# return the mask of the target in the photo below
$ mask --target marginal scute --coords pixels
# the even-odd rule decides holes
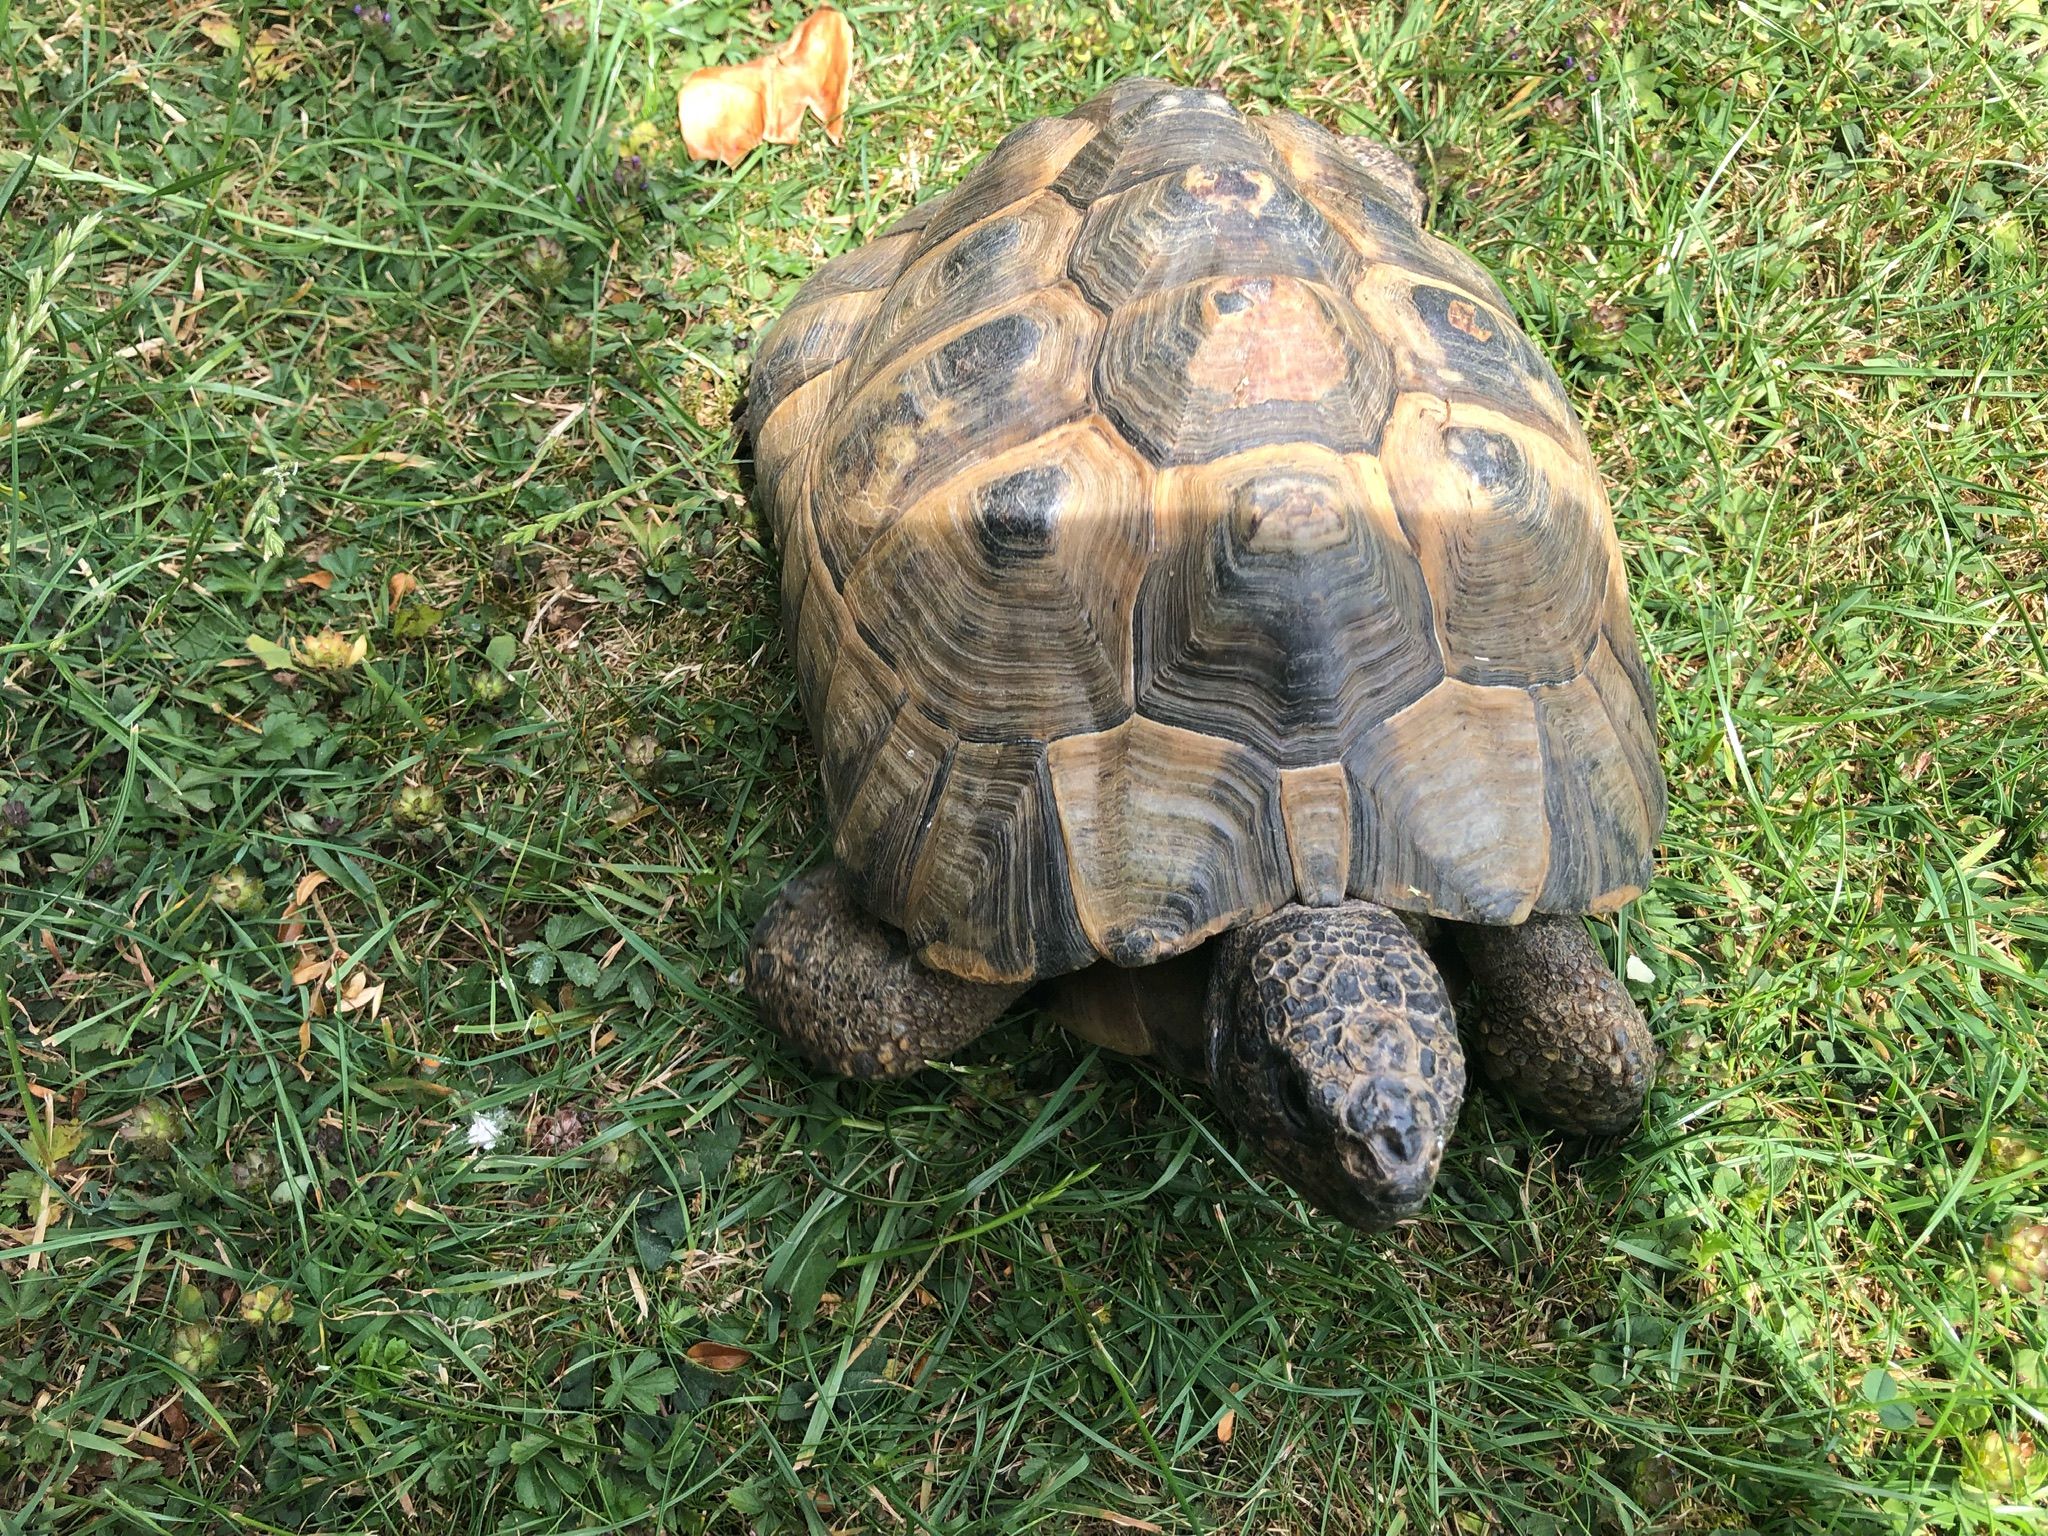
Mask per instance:
[[[1121,966],[1144,965],[1183,951],[1250,916],[1265,913],[1289,899],[1294,881],[1281,830],[1274,769],[1245,748],[1135,716],[1108,731],[1057,739],[1047,748],[1053,791],[1073,881],[1075,904],[1083,929],[1098,953]]]
[[[1072,109],[1066,116],[1102,128],[1114,128],[1128,121],[1131,114],[1148,108],[1162,95],[1181,96],[1183,89],[1160,77],[1131,76],[1114,83]]]
[[[1402,910],[1423,911],[1462,921],[1515,924],[1527,917],[1551,864],[1541,743],[1534,702],[1527,690],[1514,687],[1477,687],[1450,678],[1360,741],[1345,757],[1358,816],[1350,893]]]
[[[776,410],[797,388],[837,365],[855,346],[882,301],[879,292],[851,292],[805,303],[787,312],[770,330],[755,353],[749,380],[748,409],[751,422],[765,426]]]
[[[929,966],[982,981],[1021,981],[1072,970],[1096,958],[1075,912],[1065,853],[1053,809],[1044,748],[1035,742],[1007,744],[963,742],[954,750],[951,768],[911,875],[903,907],[905,933]]]
[[[964,472],[919,501],[866,551],[844,589],[849,602],[895,665],[913,697],[960,734],[982,739],[1029,740],[1101,729],[1131,712],[1131,613],[1150,552],[1152,517],[1147,474],[1127,449],[1107,436],[1105,424],[1093,419],[1071,424],[1006,453],[962,461]]]
[[[919,498],[979,459],[1001,454],[1087,413],[1090,373],[1102,319],[1070,285],[1061,284],[988,311],[919,347],[841,396],[818,446],[814,497],[830,514],[819,522],[820,546],[836,575],[845,578],[874,539]]]
[[[1542,736],[1547,812],[1551,828],[1552,860],[1536,908],[1550,913],[1610,913],[1634,898],[1648,884],[1655,836],[1648,807],[1628,752],[1593,680],[1583,675],[1566,684],[1534,689],[1538,722]]]
[[[836,661],[849,647],[860,643],[855,623],[815,544],[808,517],[793,518],[780,547],[784,566],[784,623],[793,653],[801,698],[804,702],[815,741],[827,743],[823,714]],[[791,588],[799,579],[790,575],[791,567],[801,567],[799,600],[791,603]],[[826,789],[828,804],[835,804],[835,785],[828,781]]]
[[[829,679],[822,692],[806,690],[805,700],[812,733],[819,746],[827,809],[835,824],[842,826],[852,797],[858,790],[884,737],[906,700],[899,679],[860,637],[835,592],[833,606],[840,621],[829,642],[835,649],[830,662]],[[830,588],[829,573],[814,575],[806,605],[807,610],[823,610],[827,605],[819,600]],[[815,633],[822,637],[829,632],[828,620],[821,616]]]
[[[1627,590],[1626,577],[1621,566],[1618,545],[1614,547],[1601,633],[1609,653],[1622,670],[1635,694],[1639,712],[1653,735],[1657,709],[1655,692],[1638,643]],[[1603,492],[1600,504],[1604,513],[1607,504]]]
[[[847,294],[886,289],[916,251],[922,220],[911,224],[912,215],[907,215],[872,240],[825,263],[802,284],[791,311],[804,305]]]
[[[905,235],[920,235],[944,202],[944,197],[935,197],[915,205],[882,228],[872,243],[880,243],[893,237]]]
[[[1394,392],[1392,358],[1343,294],[1287,276],[1219,277],[1143,295],[1111,316],[1096,378],[1101,406],[1128,439],[1158,465],[1189,463],[1268,444],[1305,443],[1345,452],[1375,449]]]
[[[1137,708],[1151,719],[1247,744],[1283,768],[1334,760],[1364,731],[1426,693],[1444,674],[1430,625],[1432,604],[1422,569],[1367,458],[1346,458],[1312,446],[1288,444],[1165,472],[1161,480],[1160,546],[1138,599]]]
[[[926,341],[1061,279],[1081,215],[1053,193],[1042,191],[925,249],[901,273],[864,330],[850,366],[853,377],[863,378]]]
[[[1469,683],[1529,685],[1567,681],[1581,671],[1599,630],[1608,581],[1612,533],[1597,514],[1597,489],[1591,468],[1554,440],[1526,424],[1470,406],[1450,406],[1432,395],[1408,394],[1395,405],[1379,455],[1402,527],[1418,552],[1434,604],[1436,633],[1446,673]]]
[[[834,850],[867,908],[892,926],[903,927],[910,879],[933,810],[943,794],[954,747],[953,737],[921,711],[914,701],[906,701],[869,755],[867,765],[837,822]]]
[[[778,544],[787,542],[789,524],[808,503],[804,492],[815,457],[815,447],[842,374],[835,369],[814,377],[778,402],[778,410],[752,429],[756,495],[767,512],[769,524]]]
[[[1653,842],[1661,835],[1667,816],[1667,789],[1656,746],[1654,700],[1646,706],[1623,663],[1618,660],[1609,637],[1604,633],[1590,658],[1586,675],[1598,693],[1604,710],[1625,755],[1646,810],[1649,838]],[[1632,634],[1621,642],[1632,654],[1635,648]]]
[[[787,536],[780,543],[780,593],[786,634],[792,639],[801,631],[802,613],[816,554],[815,543],[811,536],[808,518],[800,517],[791,521]]]

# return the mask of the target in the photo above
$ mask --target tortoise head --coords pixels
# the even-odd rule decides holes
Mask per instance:
[[[1443,983],[1417,940],[1394,914],[1369,903],[1326,908],[1289,907],[1225,936],[1219,948],[1207,1004],[1209,1083],[1219,1106],[1289,1184],[1322,1210],[1366,1231],[1384,1228],[1418,1211],[1431,1191],[1464,1095],[1464,1065]]]

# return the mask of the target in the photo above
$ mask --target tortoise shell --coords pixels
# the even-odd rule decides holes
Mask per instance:
[[[747,408],[759,495],[782,553],[785,619],[841,860],[868,906],[937,968],[987,982],[1053,977],[1096,961],[1147,965],[1287,903],[1331,904],[1353,897],[1480,924],[1617,908],[1645,886],[1665,810],[1651,690],[1634,638],[1622,563],[1600,477],[1561,383],[1476,262],[1420,229],[1412,196],[1379,157],[1290,112],[1247,118],[1214,93],[1138,79],[1012,133],[959,184],[814,273],[758,348]]]

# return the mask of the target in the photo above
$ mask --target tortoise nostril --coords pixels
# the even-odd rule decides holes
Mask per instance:
[[[1420,1150],[1420,1137],[1411,1126],[1386,1125],[1378,1128],[1374,1134],[1375,1143],[1390,1165],[1405,1165],[1415,1162]]]

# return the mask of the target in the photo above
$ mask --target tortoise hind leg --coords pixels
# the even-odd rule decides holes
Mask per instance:
[[[1478,992],[1470,1015],[1483,1069],[1491,1082],[1535,1116],[1568,1131],[1588,1135],[1619,1134],[1638,1120],[1656,1071],[1658,1052],[1645,1020],[1576,917],[1533,916],[1517,927],[1448,924]]]
[[[838,866],[823,865],[797,877],[785,886],[754,928],[746,961],[746,989],[770,1025],[813,1064],[837,1074],[866,1079],[901,1077],[947,1056],[986,1031],[1026,987],[972,982],[934,971],[916,960],[902,934],[877,920],[857,902]]]

